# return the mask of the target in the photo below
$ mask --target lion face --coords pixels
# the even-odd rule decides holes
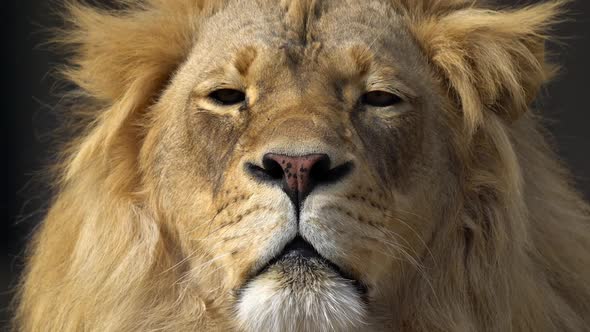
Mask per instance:
[[[404,264],[411,264],[423,251],[442,200],[441,184],[453,177],[445,168],[447,158],[441,145],[447,135],[441,128],[441,98],[423,55],[396,14],[386,5],[341,5],[323,9],[321,16],[308,18],[307,22],[289,22],[292,9],[273,8],[257,9],[246,18],[240,12],[253,10],[240,1],[225,8],[223,17],[214,16],[203,24],[198,42],[154,109],[153,125],[144,148],[150,177],[158,180],[153,190],[165,216],[178,230],[186,254],[212,298],[225,297],[236,309],[243,325],[251,330],[288,329],[296,320],[301,328],[332,326],[339,330],[356,327],[367,321],[372,306],[384,308],[394,294],[394,280],[402,275]],[[217,40],[219,34],[232,37]]]
[[[32,243],[19,297],[15,328],[24,331],[481,331],[583,331],[590,323],[588,205],[573,188],[545,140],[536,116],[527,112],[539,89],[556,69],[544,56],[544,46],[567,1],[555,0],[518,9],[493,9],[471,0],[114,0],[120,11],[97,8],[84,1],[66,1],[65,27],[55,42],[73,52],[61,73],[80,90],[72,91],[73,105],[88,120],[66,151],[56,178],[56,197]]]

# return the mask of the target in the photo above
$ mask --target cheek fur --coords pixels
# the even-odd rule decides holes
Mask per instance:
[[[190,141],[188,145],[190,149],[186,153],[191,155],[195,161],[194,167],[199,170],[199,174],[209,179],[215,188],[219,188],[223,182],[224,173],[231,163],[232,153],[237,143],[243,132],[245,124],[232,116],[226,115],[209,114],[204,112],[195,114],[188,115],[188,126],[187,130]]]
[[[400,115],[397,119],[384,119],[366,112],[357,112],[353,118],[353,125],[362,143],[368,163],[376,172],[379,178],[387,188],[403,185],[413,161],[421,151],[420,149],[423,136],[421,129],[422,118],[418,115],[413,113]]]

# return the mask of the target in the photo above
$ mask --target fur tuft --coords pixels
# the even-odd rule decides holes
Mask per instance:
[[[238,304],[237,314],[241,325],[245,331],[251,332],[258,331],[283,331],[288,332],[311,331],[325,332],[332,331],[355,331],[362,330],[364,318],[366,314],[363,302],[357,290],[349,282],[332,275],[326,276],[324,280],[311,282],[301,287],[294,285],[286,286],[271,270],[270,275],[255,279],[245,288]]]
[[[510,121],[517,119],[528,110],[528,106],[534,99],[539,89],[556,71],[556,66],[547,62],[545,58],[545,43],[548,39],[548,32],[562,14],[564,1],[549,2],[514,10],[497,11],[469,6],[470,1],[464,1],[464,7],[446,14],[439,12],[425,16],[421,16],[411,25],[416,36],[426,53],[442,74],[450,88],[456,92],[458,105],[463,109],[467,127],[472,134],[484,121],[486,110],[492,111]]]

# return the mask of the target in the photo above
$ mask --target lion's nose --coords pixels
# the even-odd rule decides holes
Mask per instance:
[[[352,163],[348,162],[331,169],[331,162],[330,157],[326,154],[311,154],[300,156],[293,156],[270,153],[267,153],[263,158],[262,167],[250,166],[250,170],[260,179],[270,182],[282,182],[282,187],[284,191],[291,199],[298,209],[301,204],[313,189],[319,185],[327,184],[337,182],[348,174],[352,168]]]
[[[321,183],[325,174],[330,168],[330,159],[328,155],[324,154],[313,154],[295,157],[291,156],[275,154],[266,154],[263,159],[263,164],[264,170],[276,177],[280,176],[282,178],[285,190],[289,196],[297,194],[301,200],[310,192],[316,184]]]

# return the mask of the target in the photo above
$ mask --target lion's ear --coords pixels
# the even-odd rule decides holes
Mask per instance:
[[[203,1],[170,0],[120,1],[122,9],[115,11],[90,6],[79,0],[67,0],[64,18],[67,24],[55,40],[56,44],[71,52],[70,63],[63,71],[66,77],[96,99],[108,102],[119,100],[132,86],[140,86],[147,90],[156,89],[162,85],[168,77],[185,57],[190,50],[203,6]]]
[[[473,130],[483,121],[484,111],[492,110],[508,121],[516,119],[526,111],[538,92],[541,86],[557,69],[545,60],[545,44],[548,30],[562,10],[564,1],[555,1],[515,10],[492,10],[466,6],[437,15],[433,14],[421,18],[412,23],[412,29],[430,59],[450,87],[462,108],[469,129]]]

